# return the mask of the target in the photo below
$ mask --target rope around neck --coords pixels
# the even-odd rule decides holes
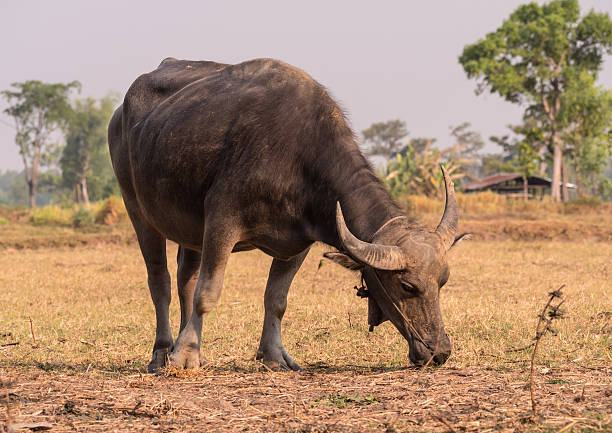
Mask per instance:
[[[405,315],[397,305],[393,299],[388,293],[386,288],[378,276],[376,270],[373,270],[376,279],[384,294],[391,303],[395,309],[405,321],[408,325],[410,331],[413,337],[415,338],[434,354],[434,350],[432,350],[428,343],[426,343],[420,335],[420,334],[413,325],[411,320],[405,316]]]

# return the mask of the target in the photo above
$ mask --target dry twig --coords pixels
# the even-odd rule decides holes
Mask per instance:
[[[566,285],[562,285],[559,289],[549,293],[549,298],[542,312],[539,316],[536,328],[536,333],[533,351],[531,356],[529,382],[530,388],[530,393],[533,416],[537,416],[537,407],[535,399],[535,387],[534,382],[535,362],[535,358],[540,340],[547,333],[551,333],[556,336],[556,332],[551,326],[554,319],[563,317],[564,312],[559,307],[564,303],[562,290]],[[551,304],[555,298],[560,298],[560,302],[556,305]]]
[[[37,344],[36,339],[34,333],[33,326],[33,322],[30,316],[29,318],[30,326],[32,339],[33,339],[34,344]]]
[[[456,430],[443,418],[439,416],[433,416],[433,418],[437,420],[446,426],[451,432],[456,433]]]
[[[0,347],[6,347],[15,346],[20,344],[20,342],[9,342],[11,343],[7,343],[0,345]]]

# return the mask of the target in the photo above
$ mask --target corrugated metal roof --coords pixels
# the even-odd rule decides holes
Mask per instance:
[[[511,180],[522,178],[521,173],[498,173],[469,183],[465,185],[465,189],[469,191],[478,190],[482,189]],[[530,179],[535,180],[534,184],[548,184],[550,187],[551,179],[539,176],[530,176],[527,184],[531,184]],[[567,188],[576,188],[576,185],[571,183],[567,183]]]
[[[522,177],[519,173],[498,173],[493,175],[492,175],[464,185],[466,190],[475,190],[485,188],[485,187]]]

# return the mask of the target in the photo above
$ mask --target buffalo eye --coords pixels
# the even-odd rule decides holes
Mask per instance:
[[[415,287],[411,285],[409,285],[402,283],[402,287],[406,292],[411,294],[412,295],[417,295],[419,294],[419,290]]]
[[[417,286],[405,278],[400,277],[400,282],[404,291],[413,295],[418,295],[421,291]]]

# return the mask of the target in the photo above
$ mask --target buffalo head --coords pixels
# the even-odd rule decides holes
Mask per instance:
[[[456,237],[458,221],[458,208],[453,184],[446,170],[442,167],[446,190],[446,202],[443,216],[436,230],[432,232],[404,218],[396,218],[388,222],[376,233],[372,242],[364,242],[353,235],[346,224],[338,202],[336,220],[338,232],[345,251],[334,253],[327,253],[326,257],[350,269],[361,271],[368,288],[369,308],[368,320],[371,328],[389,319],[409,343],[409,356],[413,364],[421,366],[427,363],[443,364],[451,354],[451,342],[444,328],[439,301],[440,289],[450,277],[447,262],[447,252],[462,236]]]

